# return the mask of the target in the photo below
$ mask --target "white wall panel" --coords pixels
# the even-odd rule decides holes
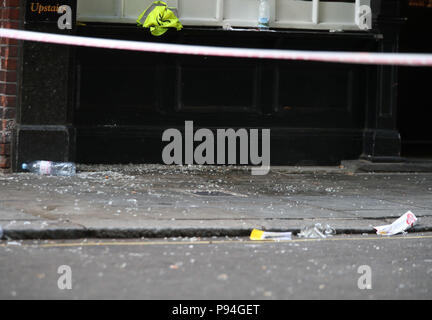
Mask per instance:
[[[337,3],[325,2],[320,4],[319,13],[319,21],[326,22],[350,24],[354,24],[355,20],[355,6],[351,3]]]
[[[290,0],[282,1],[278,0],[280,1],[276,1],[276,9],[275,22],[280,24],[298,21],[299,22],[312,22],[312,1],[304,1]]]
[[[78,10],[77,14],[79,18],[86,17],[90,18],[93,17],[114,17],[121,18],[121,8],[123,4],[122,1],[116,0],[96,0],[86,1],[78,0]]]
[[[178,12],[181,19],[185,21],[185,24],[194,24],[194,22],[198,23],[202,20],[205,24],[206,21],[213,22],[220,21],[220,10],[219,8],[220,4],[220,0],[179,0],[178,7]]]
[[[363,4],[370,5],[370,0],[358,0],[354,3],[328,2],[319,2],[315,21],[312,14],[313,8],[313,1],[292,0],[268,0],[271,8],[271,14],[270,27],[276,28],[336,29],[358,30],[356,23],[356,6]],[[221,26],[226,23],[234,27],[256,27],[257,23],[259,0],[167,0],[168,6],[177,8],[179,17],[183,25],[206,26]],[[93,21],[98,22],[102,21],[118,23],[135,23],[138,15],[154,1],[150,0],[78,0],[78,21]]]
[[[223,17],[226,21],[227,19],[248,20],[257,21],[258,17],[258,5],[257,7],[258,1],[256,0],[225,0],[223,6],[224,12]]]

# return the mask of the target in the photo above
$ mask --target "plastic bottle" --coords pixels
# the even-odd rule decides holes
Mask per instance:
[[[42,175],[65,176],[72,176],[76,174],[76,164],[69,162],[63,162],[41,161],[36,161],[28,163],[22,163],[22,170]]]
[[[297,234],[298,237],[305,238],[326,238],[332,236],[336,234],[336,230],[334,228],[327,224],[324,226],[320,223],[316,223],[315,225],[302,228],[301,232]]]
[[[261,30],[268,30],[269,28],[270,14],[270,10],[269,1],[267,0],[260,0],[259,7],[258,24],[258,28]]]

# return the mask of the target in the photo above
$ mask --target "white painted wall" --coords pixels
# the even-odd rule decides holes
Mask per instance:
[[[356,24],[356,15],[359,5],[370,5],[370,0],[356,0],[356,3],[327,2],[295,0],[269,0],[271,9],[271,28],[290,28],[358,30],[359,28]],[[225,24],[229,24],[234,27],[256,27],[259,0],[166,0],[169,6],[177,8],[179,17],[183,25],[196,26],[221,26]],[[78,20],[84,22],[91,22],[135,23],[138,15],[154,1],[150,0],[78,0]]]

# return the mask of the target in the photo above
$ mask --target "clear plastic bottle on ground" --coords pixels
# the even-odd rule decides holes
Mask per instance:
[[[268,30],[269,28],[270,14],[270,8],[269,1],[267,0],[259,0],[259,7],[258,24],[258,28],[261,30]]]
[[[336,230],[334,228],[327,224],[324,226],[320,223],[316,223],[315,225],[309,226],[302,228],[301,232],[297,234],[298,237],[305,238],[325,238],[330,237],[336,234]]]
[[[22,163],[22,170],[42,175],[65,176],[72,176],[76,174],[76,164],[69,162],[63,162],[41,161],[36,161],[28,163]]]

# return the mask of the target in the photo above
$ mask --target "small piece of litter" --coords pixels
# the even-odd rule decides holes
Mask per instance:
[[[292,232],[268,232],[256,229],[253,229],[251,233],[250,238],[252,240],[276,240],[274,241],[283,240],[291,240],[292,238]]]
[[[393,224],[374,227],[374,229],[378,232],[375,232],[379,235],[394,235],[399,233],[403,233],[408,229],[414,226],[418,219],[410,210],[393,222]]]

